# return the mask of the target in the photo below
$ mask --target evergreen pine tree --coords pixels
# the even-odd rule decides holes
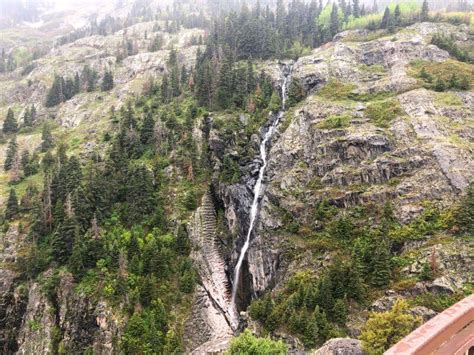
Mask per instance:
[[[3,123],[3,127],[2,129],[5,134],[13,133],[17,132],[18,128],[18,126],[17,121],[11,108],[9,108],[7,114],[7,115]]]
[[[469,90],[470,88],[470,81],[467,75],[466,75],[462,77],[458,84],[458,88],[461,90]]]
[[[34,104],[32,104],[30,110],[30,114],[29,116],[31,124],[32,126],[35,123],[37,114],[36,108]]]
[[[394,11],[394,18],[393,20],[394,26],[401,26],[401,12],[399,4],[397,4]]]
[[[47,94],[46,99],[45,106],[48,107],[53,107],[59,104],[65,100],[63,85],[64,80],[61,76],[55,75],[53,83]]]
[[[347,304],[345,300],[343,299],[337,299],[334,305],[333,312],[333,317],[334,321],[342,325],[346,323],[348,313]]]
[[[84,73],[83,73],[85,80],[86,88],[87,92],[93,92],[96,88],[98,77],[98,75],[96,71],[87,66],[84,69]]]
[[[373,270],[371,282],[373,286],[378,287],[384,287],[388,285],[390,281],[391,277],[390,264],[390,253],[386,244],[386,242],[381,241],[383,242],[379,243],[372,261],[372,270]]]
[[[184,90],[188,84],[189,76],[185,65],[183,65],[181,69],[180,80],[180,85]]]
[[[233,101],[236,107],[243,108],[245,105],[247,94],[247,87],[246,72],[245,68],[240,67],[234,70],[233,75],[233,97],[232,101]]]
[[[467,189],[466,195],[463,200],[457,212],[457,219],[460,225],[461,230],[469,234],[474,234],[474,182],[471,182]]]
[[[32,126],[32,124],[30,116],[30,110],[27,106],[23,115],[23,124],[25,127]]]
[[[299,82],[296,78],[293,78],[288,89],[287,106],[292,106],[301,101],[305,96],[302,88]]]
[[[150,144],[153,140],[155,123],[152,113],[150,111],[146,113],[140,132],[140,139],[142,143],[142,144],[146,145]]]
[[[254,92],[256,88],[257,84],[257,80],[256,79],[252,61],[248,59],[247,64],[247,76],[246,80],[247,84],[247,93],[250,94]]]
[[[434,90],[438,92],[442,92],[446,90],[446,84],[444,80],[442,78],[438,77],[437,78],[434,85]]]
[[[111,90],[114,86],[114,84],[113,75],[111,71],[106,71],[104,74],[102,81],[101,88],[102,91],[107,91]]]
[[[171,94],[173,97],[177,97],[181,94],[180,85],[180,81],[179,70],[177,64],[171,68],[170,82],[171,90]]]
[[[10,189],[9,195],[6,206],[4,215],[6,220],[11,220],[15,218],[19,211],[18,201],[15,190],[14,189]]]
[[[55,160],[51,152],[52,151],[47,151],[41,161],[41,166],[44,172],[47,172],[52,169],[53,165],[54,167]]]
[[[422,4],[422,7],[420,16],[420,20],[423,21],[428,21],[429,19],[429,8],[428,1],[426,0],[424,0]]]
[[[323,277],[319,284],[317,296],[317,304],[326,312],[332,312],[334,306],[334,302],[332,287],[333,287],[332,282],[328,277]]]
[[[76,94],[75,89],[74,81],[70,78],[66,78],[66,79],[63,86],[64,97],[65,101],[70,99]]]
[[[42,134],[41,151],[45,152],[51,148],[52,148],[54,144],[53,141],[53,137],[51,132],[51,128],[49,124],[46,123],[43,125]]]
[[[421,78],[429,83],[431,83],[433,79],[433,77],[426,71],[425,67],[423,67],[420,72],[420,78]]]
[[[70,256],[72,252],[73,245],[78,236],[78,227],[73,214],[65,217],[63,221],[58,226],[53,236],[52,241],[52,249],[54,258],[57,262],[61,264],[65,264]]]
[[[80,93],[81,89],[81,84],[79,74],[80,73],[76,72],[74,78],[74,90],[75,94],[76,94]]]
[[[449,88],[453,88],[454,89],[458,88],[459,84],[459,81],[455,73],[452,73],[452,74],[449,80]]]
[[[66,163],[64,167],[65,173],[65,188],[68,193],[72,193],[75,189],[79,187],[82,176],[81,166],[79,159],[75,156],[71,156],[69,160]]]
[[[25,149],[22,153],[20,163],[21,161],[21,166],[25,176],[29,176],[28,169],[30,161],[30,156],[29,151]]]
[[[380,28],[385,29],[389,28],[389,27],[391,23],[391,18],[390,9],[387,7],[386,7],[380,24]]]
[[[233,63],[232,56],[228,48],[225,52],[225,57],[222,64],[220,69],[216,92],[216,103],[221,109],[225,109],[229,107],[233,92],[233,80],[232,76],[233,70]]]
[[[331,36],[335,36],[340,30],[340,25],[338,12],[338,8],[336,4],[333,4],[331,13],[330,18],[330,32]]]
[[[162,79],[161,88],[161,99],[163,103],[167,103],[169,100],[170,96],[170,92],[168,76],[169,75],[165,74]]]
[[[317,326],[319,339],[319,343],[321,344],[325,342],[329,335],[330,329],[330,325],[327,318],[326,313],[322,310],[321,310],[319,306],[315,307],[314,315],[314,319]]]
[[[361,13],[360,14],[359,0],[353,0],[353,8],[352,13],[355,18],[356,18],[360,17]]]
[[[11,169],[12,168],[16,158],[18,147],[16,140],[16,136],[13,136],[9,143],[8,148],[7,146],[6,157],[4,163],[4,170],[7,171]]]

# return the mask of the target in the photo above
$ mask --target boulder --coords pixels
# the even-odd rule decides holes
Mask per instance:
[[[360,341],[356,339],[346,338],[334,338],[329,340],[320,348],[313,353],[313,355],[360,355],[364,354]]]
[[[456,287],[454,283],[447,277],[443,276],[436,279],[429,285],[428,284],[428,289],[429,291],[438,295],[446,295],[453,294],[455,291]]]

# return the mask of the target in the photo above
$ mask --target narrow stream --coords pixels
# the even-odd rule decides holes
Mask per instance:
[[[280,110],[276,115],[272,115],[272,122],[268,129],[265,133],[262,141],[260,145],[260,159],[262,160],[262,164],[259,170],[259,175],[253,190],[253,200],[250,211],[250,222],[245,241],[240,253],[235,269],[233,283],[231,305],[235,313],[237,313],[236,298],[239,283],[242,264],[249,247],[251,234],[253,230],[258,216],[259,204],[263,186],[263,180],[267,164],[267,158],[268,150],[267,143],[271,140],[272,136],[285,112],[285,105],[287,97],[288,86],[291,78],[292,64],[287,64],[283,70],[283,81],[281,87],[281,100],[282,102]]]

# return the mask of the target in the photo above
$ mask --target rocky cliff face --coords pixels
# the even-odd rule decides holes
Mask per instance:
[[[191,314],[186,327],[186,344],[187,350],[193,350],[202,345],[205,350],[216,341],[228,338],[232,335],[235,328],[236,319],[230,304],[230,294],[231,290],[226,272],[226,265],[217,234],[216,210],[210,193],[205,193],[200,206],[195,213],[189,225],[190,231],[190,237],[193,244],[192,258],[198,270],[201,283],[197,288]],[[196,355],[200,352],[195,349]]]
[[[422,60],[444,63],[450,59],[448,53],[430,44],[429,37],[436,32],[452,33],[458,41],[471,41],[468,28],[425,23],[415,25],[387,38],[366,40],[367,33],[355,31],[340,34],[330,43],[299,59],[294,65],[293,75],[306,94],[306,99],[287,111],[271,146],[259,218],[243,268],[243,280],[239,294],[239,307],[244,310],[252,298],[282,286],[290,274],[302,268],[320,269],[332,262],[330,252],[316,258],[309,252],[299,249],[298,242],[282,229],[292,223],[317,229],[320,222],[314,216],[314,209],[323,199],[342,209],[360,205],[377,208],[388,199],[393,202],[396,218],[405,224],[424,212],[426,200],[448,207],[461,196],[474,176],[473,141],[474,94],[470,92],[452,92],[439,94],[424,88],[411,73],[412,61]],[[0,117],[5,117],[6,107],[20,103],[37,105],[40,117],[55,116],[60,124],[81,136],[81,149],[92,142],[92,135],[102,133],[110,107],[141,91],[148,77],[161,77],[169,50],[150,53],[146,49],[150,41],[138,34],[152,29],[154,23],[143,23],[129,27],[128,31],[136,32],[138,53],[116,63],[113,52],[124,36],[123,30],[107,37],[91,36],[58,48],[39,60],[34,70],[24,78],[19,71],[0,76],[3,90],[0,94]],[[219,136],[218,127],[214,127],[205,137],[197,127],[193,132],[202,150],[205,142],[209,145],[213,172],[211,192],[205,194],[187,226],[193,247],[192,255],[200,280],[185,328],[186,351],[199,353],[224,350],[236,327],[234,315],[230,308],[231,275],[247,230],[253,185],[261,162],[255,158],[242,167],[242,178],[238,184],[220,182],[219,175],[225,153],[237,154],[232,142],[224,142]],[[52,289],[39,281],[19,283],[17,270],[11,266],[21,252],[23,238],[18,226],[12,225],[0,242],[0,346],[7,350],[24,354],[53,352],[59,350],[74,353],[84,349],[106,354],[118,353],[117,342],[125,322],[109,304],[79,292],[71,275],[65,273],[41,275],[44,282],[55,282]],[[472,245],[452,240],[431,244],[428,239],[401,246],[401,253],[413,256],[412,263],[400,271],[408,276],[418,275],[424,263],[436,254],[441,275],[435,280],[414,285],[408,292],[453,293],[472,280]],[[51,73],[68,74],[82,69],[84,61],[100,72],[113,67],[116,86],[108,96],[99,92],[79,94],[56,109],[46,109],[42,104],[46,90],[52,79]],[[173,36],[165,35],[165,44],[174,43],[186,65],[192,66],[198,46],[189,45],[190,38],[202,32],[186,30]],[[360,354],[359,343],[340,339],[329,342],[319,353],[324,354],[348,348],[350,353]],[[375,120],[371,112],[372,100],[396,107],[393,117],[382,122]],[[260,64],[263,70],[273,78],[275,87],[280,85],[281,63],[265,62]],[[40,141],[40,133],[36,131],[20,136],[20,148],[36,149]],[[384,310],[404,292],[389,290],[371,309]],[[247,144],[246,149],[256,152],[264,127]],[[433,316],[429,309],[416,309],[425,318]],[[341,89],[329,94],[325,88],[338,84]],[[357,336],[358,327],[354,326],[351,335]],[[223,223],[217,219],[218,212],[222,215]],[[0,156],[4,155],[4,144],[0,149]]]
[[[474,176],[472,136],[473,96],[471,92],[436,93],[421,87],[420,82],[410,73],[413,61],[447,62],[449,53],[429,43],[430,36],[440,31],[451,33],[460,41],[468,41],[467,28],[426,23],[422,22],[389,37],[368,41],[361,40],[365,34],[356,31],[340,34],[335,41],[313,51],[311,55],[300,59],[295,63],[293,74],[307,94],[307,98],[286,114],[279,133],[272,143],[266,181],[267,186],[264,194],[257,228],[244,265],[246,297],[259,295],[273,287],[278,287],[295,270],[305,267],[318,268],[330,262],[330,257],[317,261],[301,251],[295,259],[292,255],[295,245],[282,230],[288,223],[288,218],[302,226],[319,227],[312,211],[325,198],[333,205],[344,208],[360,205],[375,207],[387,201],[392,201],[397,219],[403,223],[411,221],[424,211],[426,201],[434,201],[441,206],[449,206],[458,199]],[[217,196],[222,203],[229,233],[236,239],[237,250],[246,232],[255,169],[251,168],[257,161],[244,168],[244,183],[228,185],[215,181]],[[458,290],[470,280],[469,272],[462,272],[463,280],[456,279],[449,269],[456,270],[473,261],[461,245],[437,246],[441,265],[452,262],[451,267],[441,266],[443,276],[435,281],[417,286],[426,290],[442,289]],[[396,114],[385,123],[376,122],[370,112],[371,100],[384,99],[383,105],[396,105]],[[220,164],[225,151],[230,150],[211,132],[210,146],[214,155],[216,164]],[[327,96],[323,88],[335,82],[343,82],[348,95]],[[270,63],[263,69],[278,82],[278,68],[276,63]],[[403,271],[407,273],[420,272],[421,260]],[[326,123],[337,116],[345,122],[332,127]],[[231,268],[238,256],[235,252],[229,255]],[[416,248],[432,249],[423,240]],[[446,104],[446,94],[456,105]],[[258,143],[257,139],[249,144],[254,150]]]
[[[30,354],[34,353],[43,354],[64,351],[72,353],[82,352],[86,349],[103,354],[117,353],[117,337],[120,333],[122,327],[120,319],[116,318],[112,309],[106,303],[94,301],[92,297],[76,292],[76,285],[71,275],[67,273],[62,273],[54,275],[49,271],[42,275],[40,281],[28,284],[28,294],[23,299],[25,306],[16,310],[17,316],[21,323],[17,334],[17,338],[10,342],[12,348],[8,351],[15,351],[20,354]]]
[[[301,58],[295,63],[293,75],[310,95],[287,115],[288,125],[273,142],[267,176],[268,186],[264,195],[257,233],[249,251],[248,262],[254,290],[264,292],[281,271],[281,253],[285,248],[285,240],[277,231],[285,224],[283,211],[288,211],[299,223],[313,225],[318,224],[312,215],[313,208],[325,198],[341,208],[360,204],[382,203],[388,199],[393,201],[397,217],[406,223],[423,211],[423,201],[434,200],[449,206],[465,189],[474,176],[473,149],[470,141],[472,133],[472,92],[452,93],[458,103],[456,107],[447,107],[440,102],[438,94],[419,87],[415,78],[408,75],[410,62],[416,60],[447,61],[448,53],[428,43],[427,36],[441,29],[431,24],[417,24],[395,35],[390,39],[380,39],[367,42],[349,42],[342,39],[315,50],[311,56]],[[358,98],[365,94],[374,95],[392,92],[393,102],[401,108],[385,128],[373,121],[366,112],[370,103]],[[356,99],[321,97],[317,92],[327,83],[338,80],[351,85],[350,92]],[[342,128],[324,128],[324,120],[335,116],[345,117],[348,121]],[[446,25],[443,29],[465,39],[466,35],[456,27]]]

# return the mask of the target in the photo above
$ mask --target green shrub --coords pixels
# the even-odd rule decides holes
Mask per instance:
[[[225,155],[223,161],[223,163],[221,173],[221,179],[224,183],[233,184],[237,183],[241,177],[241,173],[240,168],[238,163],[233,157],[229,155]]]
[[[228,349],[227,354],[232,355],[236,354],[249,355],[266,355],[287,354],[287,347],[281,340],[277,341],[272,340],[269,338],[259,338],[255,336],[247,329],[238,336],[232,339],[229,350]]]
[[[324,120],[318,123],[316,127],[322,129],[332,129],[348,127],[350,122],[351,117],[346,114],[342,114],[344,115],[332,115],[328,117]]]
[[[289,107],[293,106],[304,99],[306,94],[305,93],[300,83],[297,79],[293,78],[289,86],[288,91],[287,106]]]
[[[474,234],[474,181],[469,186],[467,190],[467,194],[462,201],[460,206],[456,214],[457,218],[456,218],[462,230],[463,231],[469,234]]]
[[[375,125],[382,127],[387,127],[388,125],[393,119],[402,114],[402,110],[399,103],[397,99],[386,99],[388,100],[376,101],[371,103],[367,105],[365,112],[368,117],[372,120]]]
[[[355,88],[355,84],[346,84],[336,80],[330,80],[326,85],[319,90],[318,95],[324,98],[331,100],[341,100],[348,99],[352,93]]]
[[[412,331],[415,327],[419,325],[421,321],[408,313],[408,305],[406,301],[402,300],[397,300],[395,304],[389,312],[375,312],[369,315],[369,317],[360,336],[362,343],[363,349],[370,354],[384,354],[382,353]]]
[[[470,84],[474,79],[474,73],[472,70],[472,65],[455,60],[448,60],[444,62],[430,62],[421,60],[417,60],[410,63],[412,68],[411,75],[417,78],[422,79],[426,88],[438,91],[443,91],[447,89],[462,90],[469,90]]]
[[[416,297],[413,303],[418,306],[423,306],[433,310],[437,312],[441,312],[456,303],[460,301],[464,297],[462,293],[456,293],[452,295],[441,295],[430,293],[425,293]]]
[[[435,34],[432,38],[431,43],[449,52],[450,55],[463,62],[470,62],[471,60],[467,51],[460,49],[455,42],[455,38],[451,36],[446,36],[442,34]]]

